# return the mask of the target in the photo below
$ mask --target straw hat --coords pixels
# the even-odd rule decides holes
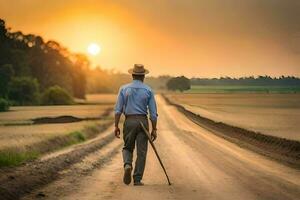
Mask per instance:
[[[149,73],[149,71],[143,67],[145,66],[141,64],[134,64],[134,68],[129,69],[128,71],[130,74],[139,75],[144,75]]]

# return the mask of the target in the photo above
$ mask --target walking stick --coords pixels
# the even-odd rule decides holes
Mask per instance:
[[[143,130],[144,130],[145,135],[146,134],[149,141],[154,151],[156,156],[158,159],[161,166],[162,167],[167,179],[169,185],[171,185],[171,183],[169,179],[168,175],[164,166],[161,159],[160,160],[160,156],[159,156],[155,146],[152,140],[151,139],[150,134],[143,124],[144,123],[140,122],[141,125]]]

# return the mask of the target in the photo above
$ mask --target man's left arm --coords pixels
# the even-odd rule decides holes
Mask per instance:
[[[151,93],[148,106],[149,107],[150,119],[152,126],[151,137],[153,142],[157,137],[157,116],[158,118],[157,109],[156,103],[155,99],[154,94],[151,90]]]

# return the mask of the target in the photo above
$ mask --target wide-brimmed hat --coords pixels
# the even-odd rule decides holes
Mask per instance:
[[[141,64],[136,64],[135,63],[134,68],[129,69],[128,71],[130,74],[139,75],[144,75],[149,73],[149,71],[143,67],[145,66]]]

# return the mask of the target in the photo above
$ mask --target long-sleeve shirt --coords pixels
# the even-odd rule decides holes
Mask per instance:
[[[133,80],[131,83],[124,85],[120,88],[117,100],[115,107],[115,114],[119,114],[124,113],[125,115],[140,114],[148,115],[148,110],[149,108],[150,119],[154,121],[156,121],[158,116],[156,104],[154,94],[151,88],[145,84],[141,81],[137,80]]]

